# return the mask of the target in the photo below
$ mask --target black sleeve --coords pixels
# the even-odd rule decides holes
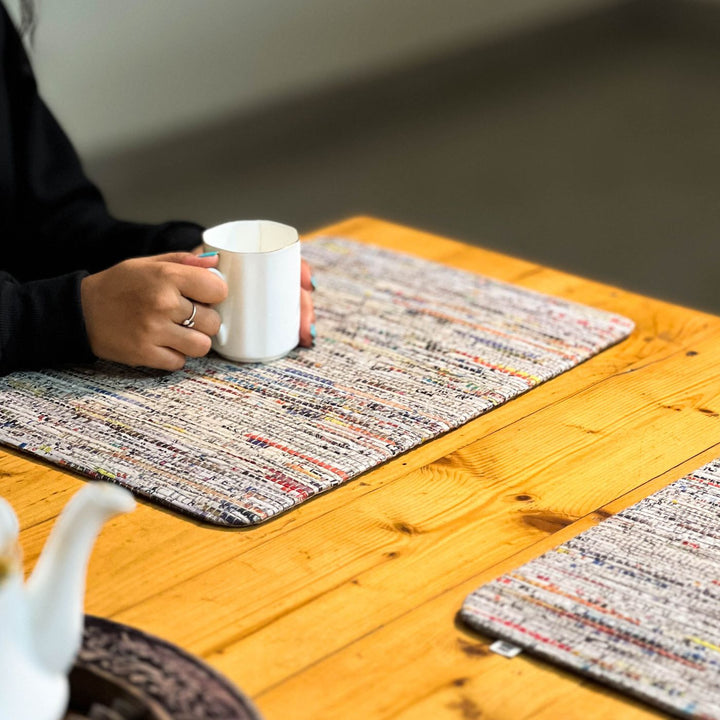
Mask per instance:
[[[3,73],[0,82],[0,241],[3,245],[0,266],[0,372],[21,367],[54,365],[91,359],[80,304],[80,282],[87,273],[97,272],[127,258],[178,250],[189,250],[201,243],[202,228],[194,223],[173,222],[155,225],[119,221],[111,216],[97,187],[85,176],[74,148],[39,96],[31,66],[18,35],[5,9],[1,7],[0,49]]]
[[[0,372],[6,372],[16,369],[25,369],[49,367],[64,362],[86,363],[95,360],[86,335],[80,296],[80,281],[87,273],[81,271],[57,277],[21,283],[6,273],[0,272]]]

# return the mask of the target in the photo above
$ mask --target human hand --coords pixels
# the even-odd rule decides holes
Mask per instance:
[[[211,307],[227,297],[227,286],[223,280],[206,269],[217,265],[217,255],[201,258],[190,253],[176,252],[145,258],[130,259],[83,279],[81,285],[81,298],[87,333],[92,351],[97,357],[133,366],[141,365],[166,370],[176,370],[183,367],[187,357],[202,357],[211,349],[211,338],[220,328],[219,314]],[[194,327],[190,328],[181,325],[192,313],[194,303],[197,308]]]
[[[307,347],[311,347],[314,343],[316,334],[315,327],[315,315],[312,294],[314,288],[311,269],[307,262],[303,260],[301,264],[301,315],[300,338],[300,345]]]

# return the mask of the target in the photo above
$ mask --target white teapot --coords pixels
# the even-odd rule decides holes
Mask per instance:
[[[16,516],[9,504],[0,497],[0,720],[60,720],[65,714],[69,692],[68,674],[81,645],[84,617],[85,578],[89,557],[96,538],[104,522],[115,515],[133,510],[135,502],[130,492],[113,484],[94,482],[83,487],[67,504],[57,521],[29,580],[24,584],[18,537],[19,527]]]

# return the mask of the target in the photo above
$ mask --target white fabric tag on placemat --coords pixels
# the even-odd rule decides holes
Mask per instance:
[[[490,645],[491,651],[506,658],[511,659],[522,653],[522,648],[518,646],[503,640],[497,640]]]
[[[95,478],[114,480],[149,500],[215,524],[241,526],[260,523],[387,460],[480,415],[572,367],[629,335],[634,324],[626,318],[416,258],[343,239],[326,238],[303,245],[303,256],[312,264],[318,287],[315,296],[318,337],[315,348],[294,350],[287,358],[267,364],[241,365],[213,356],[188,362],[183,371],[165,373],[102,363],[92,367],[13,373],[0,379],[0,441]]]

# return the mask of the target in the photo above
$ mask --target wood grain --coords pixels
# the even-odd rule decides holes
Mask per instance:
[[[255,698],[267,720],[314,718],[430,718],[656,718],[654,711],[589,681],[525,657],[509,661],[488,653],[487,640],[454,623],[465,595],[485,581],[532,558],[720,454],[720,388],[714,379],[720,362],[720,318],[648,298],[521,260],[370,218],[352,218],[315,235],[336,234],[406,252],[626,315],[637,323],[633,336],[576,368],[489,413],[255,529],[241,531],[210,528],[141,503],[136,513],[114,520],[102,534],[90,565],[87,611],[139,626],[201,655]],[[1,491],[18,510],[27,565],[32,566],[59,510],[82,481],[74,475],[10,451],[0,453]]]

